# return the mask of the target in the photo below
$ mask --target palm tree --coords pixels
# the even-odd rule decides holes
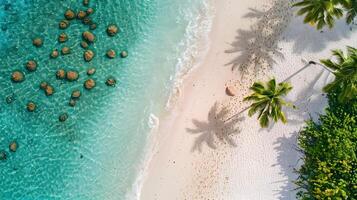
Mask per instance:
[[[248,114],[251,118],[255,113],[259,112],[258,118],[260,122],[261,127],[267,127],[269,124],[269,117],[276,122],[280,119],[283,123],[287,122],[285,115],[282,111],[282,106],[292,106],[292,104],[285,102],[281,97],[286,95],[292,90],[292,86],[289,83],[283,82],[276,85],[276,81],[274,78],[269,81],[265,83],[259,82],[255,82],[250,89],[254,92],[252,94],[244,98],[244,101],[255,101],[250,105]]]
[[[293,5],[295,7],[302,7],[297,13],[299,15],[305,15],[304,23],[309,23],[313,25],[316,25],[318,30],[322,28],[327,25],[330,29],[334,26],[335,20],[341,18],[346,11],[346,22],[350,24],[356,16],[357,12],[357,4],[355,0],[303,0]]]
[[[327,67],[333,70],[335,76],[335,80],[324,87],[324,91],[328,93],[332,93],[336,91],[340,91],[338,97],[338,101],[341,103],[347,102],[357,97],[357,49],[352,47],[347,47],[347,56],[340,50],[336,50],[332,51],[334,56],[337,58],[337,62],[333,62],[333,61],[329,59],[321,60],[322,63]]]

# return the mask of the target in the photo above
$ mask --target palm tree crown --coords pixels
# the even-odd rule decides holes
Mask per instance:
[[[327,67],[333,70],[335,76],[335,80],[324,87],[324,91],[329,93],[333,93],[335,91],[339,91],[338,99],[340,103],[347,102],[357,97],[357,49],[352,47],[347,47],[347,56],[340,50],[336,50],[332,51],[334,56],[337,58],[337,62],[333,62],[333,61],[329,59],[321,60],[322,63]]]
[[[284,101],[281,97],[286,95],[292,90],[292,86],[288,83],[284,82],[277,84],[274,78],[269,81],[265,83],[259,82],[255,82],[250,89],[254,92],[248,96],[244,98],[244,101],[255,101],[250,106],[248,114],[251,118],[255,113],[259,112],[258,118],[260,122],[261,127],[267,127],[269,124],[269,117],[276,122],[280,120],[284,123],[286,123],[286,117],[282,110],[282,106],[291,106],[291,104]]]
[[[334,27],[335,20],[341,18],[346,11],[346,21],[348,24],[352,23],[354,18],[357,16],[357,2],[354,0],[303,0],[292,5],[296,7],[301,7],[297,14],[300,15],[305,15],[304,23],[309,23],[317,26],[317,29],[321,29],[326,25],[330,28]]]

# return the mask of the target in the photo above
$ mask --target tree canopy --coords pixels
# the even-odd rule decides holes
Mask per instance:
[[[357,15],[357,0],[303,0],[292,5],[295,7],[299,7],[300,8],[296,14],[304,16],[304,23],[309,23],[317,27],[317,29],[321,29],[327,25],[331,29],[334,25],[336,20],[341,18],[341,17],[345,16],[347,24],[352,24],[354,19]]]
[[[244,98],[244,101],[253,101],[250,107],[248,114],[249,116],[253,116],[255,113],[259,112],[258,117],[261,127],[268,127],[270,119],[276,122],[280,120],[284,123],[286,123],[286,117],[282,109],[283,106],[292,106],[281,98],[286,95],[291,91],[293,87],[288,83],[284,82],[277,84],[274,78],[269,81],[265,83],[259,82],[255,82],[250,89],[254,92],[252,94]]]

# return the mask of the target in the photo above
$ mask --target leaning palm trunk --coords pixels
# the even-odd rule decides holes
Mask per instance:
[[[288,77],[284,80],[281,82],[285,82],[288,81],[293,77],[300,73],[306,69],[311,66],[320,66],[322,67],[331,73],[335,74],[334,73],[334,71],[333,71],[326,66],[320,63],[313,61],[309,61],[308,64],[307,64],[299,70],[294,73]],[[239,115],[243,113],[249,109],[250,109],[250,106],[249,106],[245,108],[238,113],[235,114],[225,120],[225,122],[227,122],[233,119]]]

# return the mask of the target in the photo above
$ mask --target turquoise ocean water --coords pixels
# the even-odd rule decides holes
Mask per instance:
[[[144,164],[150,131],[150,116],[158,116],[165,110],[165,106],[178,77],[192,67],[192,57],[196,57],[199,50],[197,41],[202,39],[209,26],[209,12],[204,0],[92,0],[90,5],[96,12],[90,17],[99,25],[93,32],[97,37],[97,41],[91,48],[97,54],[89,64],[83,61],[83,50],[80,46],[81,33],[89,28],[78,21],[72,21],[70,27],[64,31],[58,29],[58,23],[63,17],[65,10],[69,8],[75,10],[86,9],[80,0],[0,0],[0,150],[5,150],[8,158],[0,162],[0,200],[50,200],[54,199],[89,200],[134,199],[138,198],[141,184],[139,177]],[[79,80],[72,83],[55,79],[55,72],[60,68],[77,70],[80,75]],[[94,66],[97,70],[93,77],[97,84],[94,90],[84,91],[83,82],[88,78],[85,70]],[[105,51],[111,48],[120,51],[125,50],[129,51],[129,57],[111,59],[105,58]],[[64,46],[70,46],[72,54],[49,60],[49,53],[54,49],[60,49]],[[27,78],[24,82],[15,84],[9,80],[12,70],[22,70]],[[47,97],[39,88],[40,81],[47,81],[56,88],[53,96]],[[74,108],[67,105],[73,89],[81,89],[82,95]],[[106,27],[114,22],[121,28],[121,32],[114,37],[108,37],[105,31]],[[37,71],[30,73],[23,66],[28,59],[35,59],[38,64]],[[39,36],[45,39],[43,47],[37,48],[32,45],[32,39]],[[108,76],[114,76],[117,80],[117,87],[109,87],[104,84]],[[63,44],[57,43],[57,37],[62,32],[69,34],[69,40]],[[35,102],[38,107],[34,113],[27,112],[26,105],[29,100]],[[9,152],[9,143],[15,140],[20,145],[16,152]],[[69,117],[65,123],[58,122],[58,115],[64,112],[68,113]],[[5,98],[12,94],[16,100],[8,105]]]

